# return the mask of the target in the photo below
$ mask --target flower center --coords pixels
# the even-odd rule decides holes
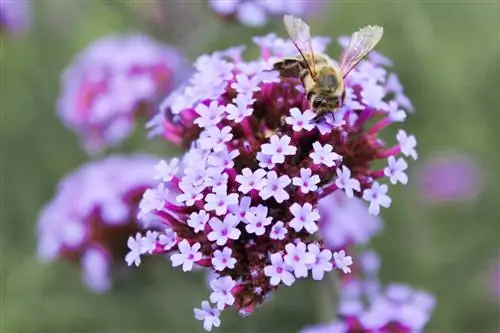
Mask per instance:
[[[227,236],[228,234],[228,230],[225,228],[221,230],[221,235],[223,236]]]
[[[283,268],[280,266],[281,267],[277,267],[276,270],[277,273],[280,274],[283,272]]]

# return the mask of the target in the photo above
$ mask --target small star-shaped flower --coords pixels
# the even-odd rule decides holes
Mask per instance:
[[[398,182],[405,185],[408,181],[408,177],[405,173],[406,168],[407,170],[408,165],[403,158],[398,158],[397,161],[393,155],[388,158],[388,166],[384,169],[384,173],[389,179],[392,184],[396,184]]]
[[[365,189],[363,193],[363,199],[370,202],[369,208],[368,210],[370,214],[374,215],[378,215],[380,211],[380,206],[387,208],[391,205],[391,198],[385,194],[388,192],[388,186],[382,183],[382,185],[375,181],[370,189]]]

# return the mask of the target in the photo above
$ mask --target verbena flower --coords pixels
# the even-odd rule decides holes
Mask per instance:
[[[472,156],[461,153],[442,152],[438,155],[430,158],[418,166],[416,177],[420,196],[423,201],[428,204],[434,204],[456,202],[470,202],[477,198],[482,188],[483,180],[481,176],[481,171],[479,166]]]
[[[325,245],[330,249],[341,249],[350,245],[366,245],[370,240],[382,230],[383,223],[379,216],[374,216],[369,214],[367,204],[358,198],[350,198],[343,192],[338,191],[320,200],[318,204],[318,210],[321,216],[319,227],[322,237],[325,241]]]
[[[292,1],[278,0],[206,0],[213,10],[224,19],[235,20],[244,25],[253,27],[262,26],[266,24],[271,17],[280,17],[284,14],[293,14],[299,16],[303,16],[313,11],[315,6],[314,2],[303,0],[296,0]]]
[[[176,49],[159,43],[142,34],[133,34],[129,35],[112,35],[104,37],[90,44],[73,62],[64,72],[61,81],[61,92],[58,103],[58,113],[65,125],[78,135],[85,149],[90,153],[96,153],[106,148],[118,145],[131,134],[138,116],[144,116],[149,118],[153,113],[158,98],[162,98],[182,81],[188,71],[187,63]]]
[[[403,119],[392,117],[389,111],[399,107],[385,87],[387,76],[386,69],[370,61],[364,61],[347,78],[347,101],[334,117],[327,116],[320,124],[311,123],[312,115],[299,80],[294,78],[284,79],[270,69],[276,58],[296,53],[292,42],[271,35],[254,39],[261,50],[261,57],[253,61],[243,61],[241,47],[202,56],[194,63],[197,70],[188,85],[170,95],[160,108],[161,112],[150,124],[153,132],[188,149],[182,159],[161,163],[167,177],[155,177],[161,180],[156,188],[147,190],[141,203],[140,218],[161,236],[176,233],[176,245],[165,247],[159,240],[153,254],[172,252],[172,262],[186,271],[193,268],[192,263],[211,269],[219,279],[229,277],[236,283],[231,292],[235,300],[230,304],[244,314],[249,314],[282,284],[289,286],[299,279],[312,275],[313,279],[319,280],[334,268],[347,273],[351,272],[352,258],[340,248],[348,241],[362,242],[376,232],[377,219],[366,230],[347,232],[340,229],[345,235],[334,252],[324,246],[324,241],[316,234],[322,217],[319,202],[336,192],[345,192],[347,197],[355,197],[354,207],[363,199],[368,201],[368,212],[377,216],[381,207],[388,207],[390,203],[385,170],[395,156],[401,154],[415,156],[415,138],[400,129],[395,145],[387,147],[379,136],[382,129]],[[328,43],[328,38],[313,38],[314,49],[322,53]],[[206,316],[196,315],[201,321],[219,314],[204,307],[211,314]],[[382,162],[382,168],[374,169],[374,162]],[[134,247],[130,253],[140,256]],[[405,170],[399,170],[399,180]]]
[[[13,33],[22,31],[29,27],[31,18],[31,4],[29,0],[5,0],[1,2],[0,11],[0,31],[14,32]]]
[[[436,301],[432,295],[404,284],[394,283],[390,284],[384,288],[380,286],[378,279],[379,259],[375,252],[370,251],[364,253],[360,258],[360,268],[356,275],[342,283],[338,307],[338,318],[330,323],[307,327],[300,333],[350,333],[354,332],[365,333],[381,332],[388,333],[415,333],[422,332],[430,318],[434,309]]]
[[[81,264],[83,278],[88,287],[97,292],[105,291],[110,287],[112,271],[115,264],[123,265],[123,257],[127,252],[127,237],[140,229],[137,223],[137,205],[145,189],[155,183],[151,178],[151,168],[157,163],[157,159],[148,155],[121,156],[117,155],[98,161],[87,163],[60,180],[55,197],[44,207],[39,216],[37,228],[38,244],[38,258],[44,262],[62,259]],[[135,243],[135,239],[129,241],[129,246],[136,247],[140,251],[151,246],[146,240],[152,236],[148,234],[144,242]],[[116,262],[116,257],[121,259]]]

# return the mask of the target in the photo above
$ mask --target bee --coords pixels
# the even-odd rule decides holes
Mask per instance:
[[[345,78],[356,65],[371,52],[381,39],[383,32],[383,28],[379,26],[367,26],[352,34],[350,43],[343,53],[339,65],[326,54],[315,53],[312,47],[309,26],[299,18],[289,15],[284,15],[284,21],[285,27],[293,43],[299,52],[297,57],[285,57],[273,65],[273,69],[279,71],[282,77],[298,77],[303,85],[311,108],[316,114],[314,121],[319,121],[327,114],[337,111],[344,101],[345,97]]]

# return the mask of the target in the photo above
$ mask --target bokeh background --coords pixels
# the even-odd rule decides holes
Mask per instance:
[[[435,294],[438,306],[425,332],[446,333],[493,333],[499,330],[499,296],[492,294],[491,270],[499,255],[499,94],[500,4],[494,1],[310,1],[321,9],[308,18],[314,34],[337,37],[369,23],[384,25],[385,34],[378,50],[395,62],[395,69],[416,109],[405,124],[405,129],[418,138],[419,161],[410,164],[410,184],[392,189],[393,206],[382,213],[386,230],[373,241],[373,247],[382,255],[382,282],[406,282]],[[241,44],[251,44],[251,37],[274,31],[284,37],[282,22],[279,18],[260,28],[248,28],[220,21],[203,1],[149,0],[123,1],[101,0],[33,0],[30,30],[15,34],[1,33],[1,101],[0,108],[1,172],[0,333],[45,332],[202,332],[201,324],[192,318],[192,310],[207,294],[203,274],[184,274],[157,257],[155,264],[145,265],[118,280],[110,292],[102,295],[90,293],[81,282],[79,269],[67,263],[40,264],[35,257],[36,245],[35,224],[40,208],[53,196],[59,179],[88,159],[73,133],[63,127],[55,113],[55,104],[60,90],[59,79],[62,71],[79,51],[95,39],[112,32],[141,31],[161,41],[178,46],[193,61],[199,54]],[[249,318],[240,318],[234,313],[224,315],[221,332],[297,332],[302,326],[319,321],[320,306],[316,300],[318,284],[305,282],[280,290],[271,302]],[[475,194],[464,199],[441,202],[425,200],[421,192],[441,177],[423,185],[418,182],[419,169],[428,161],[448,153],[460,153],[476,167],[479,178],[464,172],[448,181],[455,183],[470,182]],[[139,128],[125,146],[124,151],[150,152],[166,156],[176,154],[176,149],[161,140],[146,141],[145,130]],[[330,54],[337,55],[340,49],[332,42]],[[249,54],[258,50],[250,47]]]

